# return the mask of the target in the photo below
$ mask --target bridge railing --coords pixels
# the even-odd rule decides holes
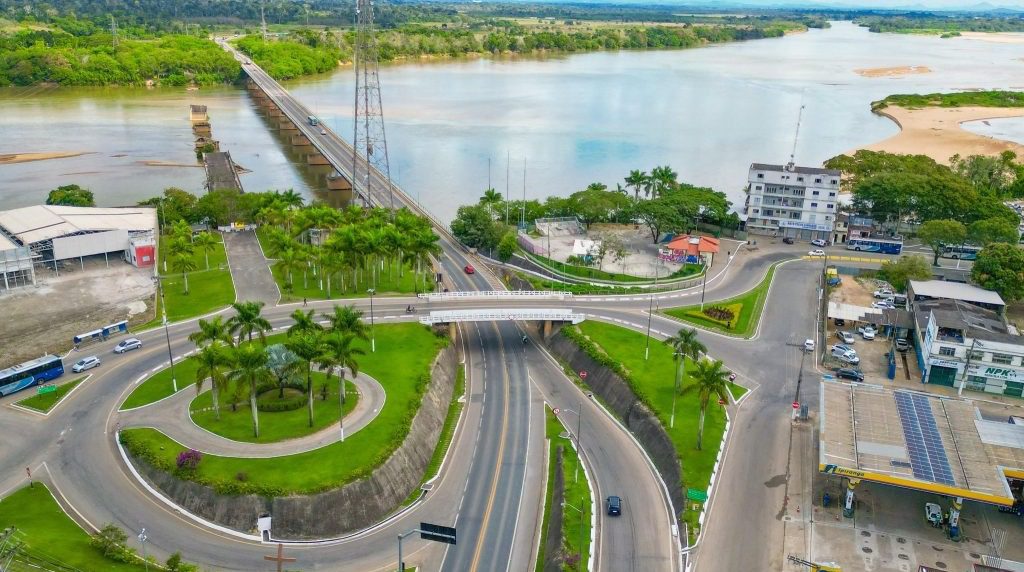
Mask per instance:
[[[534,320],[547,321],[568,322],[579,324],[585,320],[585,315],[581,313],[576,313],[571,310],[549,309],[478,309],[472,310],[433,311],[427,316],[419,317],[420,323],[426,325],[444,324],[456,322],[503,321],[530,321]]]
[[[565,300],[573,298],[573,294],[568,292],[536,291],[523,291],[465,291],[420,293],[417,297],[431,301],[438,301],[468,299],[526,299]]]

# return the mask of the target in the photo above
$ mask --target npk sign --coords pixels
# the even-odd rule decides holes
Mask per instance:
[[[1024,373],[1018,370],[1001,367],[981,365],[972,365],[968,367],[968,375],[1012,381],[1024,380]]]

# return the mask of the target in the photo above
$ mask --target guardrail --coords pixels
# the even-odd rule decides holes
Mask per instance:
[[[585,320],[585,315],[571,310],[547,309],[481,309],[471,310],[432,311],[429,316],[419,317],[419,323],[426,325],[444,324],[456,322],[500,321],[525,321],[534,320],[570,322],[574,324],[579,324]]]
[[[564,300],[573,298],[573,294],[568,292],[536,291],[520,291],[464,291],[420,293],[416,297],[433,301],[440,301],[456,299],[515,299],[519,298],[526,299],[543,299]]]

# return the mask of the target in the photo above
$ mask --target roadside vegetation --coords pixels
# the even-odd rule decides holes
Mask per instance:
[[[424,473],[421,485],[438,476],[442,464],[447,454],[465,404],[466,374],[464,365],[460,365],[456,371],[456,378],[451,400],[442,429],[430,461]],[[403,504],[404,507],[411,503],[422,494],[419,488],[412,492]]]
[[[745,393],[746,389],[727,381],[728,371],[722,369],[722,363],[685,358],[685,371],[681,371],[674,355],[675,347],[656,342],[651,344],[649,360],[644,360],[646,335],[624,328],[594,321],[587,321],[575,327],[563,328],[563,333],[596,360],[612,370],[627,382],[639,400],[653,411],[674,443],[681,464],[683,489],[707,490],[726,422],[725,410],[718,402],[719,391],[728,391],[737,399]],[[688,523],[691,533],[696,531],[699,511],[691,510],[688,502],[688,508],[681,517]],[[675,392],[677,374],[681,379]]]
[[[872,110],[876,111],[881,110],[891,105],[907,108],[942,107],[1000,107],[1005,108],[1024,107],[1024,93],[1013,91],[989,90],[985,91],[972,91],[948,93],[914,94],[894,94],[878,101],[872,102]]]
[[[78,378],[55,386],[52,384],[38,386],[38,390],[47,387],[56,387],[53,391],[42,393],[17,401],[17,405],[38,411],[43,413],[47,413],[66,395],[84,380],[85,377]]]
[[[162,303],[166,309],[168,320],[172,322],[203,315],[228,306],[235,300],[235,291],[222,238],[218,232],[206,231],[194,234],[187,223],[178,220],[159,241],[158,267],[163,293]]]
[[[396,324],[375,328],[376,352],[369,352],[369,342],[356,334],[338,334],[356,322],[365,328],[355,311],[356,321],[339,320],[324,332],[309,328],[309,320],[298,319],[290,334],[267,337],[265,343],[272,345],[279,340],[298,358],[298,379],[304,382],[307,411],[306,426],[315,421],[313,405],[317,396],[311,378],[311,367],[333,363],[329,368],[336,378],[340,369],[364,371],[387,387],[388,398],[374,421],[346,439],[309,452],[273,458],[236,458],[197,454],[158,431],[144,428],[122,430],[121,442],[135,456],[180,478],[210,486],[222,494],[258,494],[269,496],[313,493],[337,487],[366,476],[389,456],[403,441],[430,380],[430,364],[449,340],[418,324]],[[206,328],[198,338],[204,349],[196,357],[216,370],[209,377],[211,387],[219,395],[234,382],[244,383],[251,403],[259,381],[273,381],[279,368],[271,368],[261,332],[268,330],[254,318],[247,321],[252,327],[240,326],[230,330],[241,335],[237,349],[228,351],[222,337],[213,337],[218,328]],[[223,351],[236,354],[235,360],[217,368],[215,354]],[[332,343],[332,338],[351,341],[351,347],[344,348],[344,342]],[[341,359],[342,350],[347,350],[349,359]],[[256,415],[250,429],[259,427]],[[347,309],[339,308],[346,317],[352,314]],[[209,362],[202,356],[211,353]],[[319,402],[315,409],[324,409]]]
[[[665,314],[701,327],[740,337],[749,338],[755,333],[763,310],[776,268],[779,264],[774,264],[768,270],[764,278],[755,287],[741,295],[724,300],[705,302],[703,309],[698,305],[663,310]]]

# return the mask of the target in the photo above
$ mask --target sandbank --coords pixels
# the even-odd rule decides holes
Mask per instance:
[[[89,152],[45,152],[43,153],[26,153],[0,154],[0,165],[5,164],[11,164],[45,160],[66,158],[79,156],[91,153]]]
[[[897,77],[905,75],[909,75],[930,73],[933,71],[926,66],[914,65],[906,65],[904,66],[869,68],[863,68],[855,69],[854,72],[864,77]]]
[[[964,122],[1024,116],[1024,108],[962,107],[949,108],[931,107],[920,109],[908,109],[896,106],[890,106],[875,112],[895,121],[902,131],[895,136],[862,148],[868,150],[904,154],[924,154],[943,164],[948,164],[951,156],[958,154],[962,156],[977,155],[997,155],[1006,150],[1011,150],[1019,156],[1024,156],[1024,145],[980,135],[965,130],[960,126]],[[846,152],[851,155],[856,150]]]
[[[1024,33],[1008,32],[961,32],[959,37],[970,40],[977,40],[994,43],[1024,44]]]

